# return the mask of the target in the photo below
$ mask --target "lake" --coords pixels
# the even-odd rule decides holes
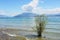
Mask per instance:
[[[19,29],[32,30],[32,28],[30,28],[35,26],[35,22],[33,18],[0,18],[0,28],[14,28]],[[47,36],[45,37],[49,38],[57,40],[60,40],[60,17],[58,16],[54,16],[52,17],[47,17],[47,22],[44,33],[43,32],[43,36]],[[28,34],[32,34],[30,33],[28,32]],[[22,33],[23,33],[23,32],[22,31]],[[33,32],[33,34],[34,34],[34,33]]]

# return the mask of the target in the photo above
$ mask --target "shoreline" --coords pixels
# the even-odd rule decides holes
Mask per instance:
[[[0,31],[4,31],[10,33],[10,34],[14,34],[18,35],[22,37],[23,36],[25,38],[29,39],[33,40],[31,39],[35,40],[36,37],[36,40],[37,40],[36,35],[36,31],[35,33],[32,31],[28,31],[19,29],[15,29],[11,28],[13,29],[9,28],[5,29],[6,28],[2,29],[0,27]],[[45,35],[46,39],[51,40],[59,40],[60,38],[60,34],[59,36],[60,33],[48,32],[44,32],[43,34],[43,38]],[[57,34],[57,35],[56,36],[56,34]]]

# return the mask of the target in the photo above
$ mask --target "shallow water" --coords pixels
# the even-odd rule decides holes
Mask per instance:
[[[7,19],[0,18],[0,28],[13,28],[26,30],[32,30],[32,27],[36,25],[35,24],[34,19],[28,19],[22,18],[24,19],[20,18],[22,19],[16,18],[7,18],[9,19],[5,18]],[[47,39],[52,40],[60,40],[60,17],[49,17],[47,21],[48,21],[46,26],[45,29],[44,33],[43,34],[42,33],[43,37],[45,36]],[[34,37],[38,34],[36,32],[32,32],[20,31],[18,35],[22,35],[29,38],[32,37]]]

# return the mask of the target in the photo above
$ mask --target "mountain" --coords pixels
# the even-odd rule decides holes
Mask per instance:
[[[8,16],[2,15],[0,15],[0,17],[6,17]]]
[[[24,12],[26,13],[23,13],[19,15],[15,16],[15,17],[19,18],[20,16],[20,18],[25,17],[27,18],[36,16],[37,15],[39,14],[30,13]],[[56,13],[58,14],[46,14],[47,17],[53,17],[58,16],[56,17],[60,16],[60,13]]]
[[[33,17],[37,15],[38,14],[30,13],[23,13],[21,14],[13,17],[21,18],[24,17],[28,18],[29,17]]]
[[[36,15],[32,13],[23,13],[14,17],[22,17],[20,16],[25,17],[32,17]]]
[[[60,16],[60,14],[56,14],[55,16]]]
[[[8,16],[4,15],[0,15],[0,18],[11,18]]]
[[[54,16],[60,17],[60,13],[56,13],[58,14],[52,14],[46,15],[49,17],[56,17]]]

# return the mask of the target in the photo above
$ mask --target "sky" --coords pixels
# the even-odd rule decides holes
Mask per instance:
[[[60,13],[60,0],[0,0],[0,15],[13,16],[20,14],[22,14],[24,12],[32,12],[38,14],[56,14]]]

